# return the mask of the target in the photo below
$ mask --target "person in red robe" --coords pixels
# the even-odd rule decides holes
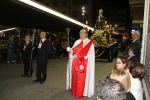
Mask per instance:
[[[71,91],[72,95],[73,95],[77,98],[83,98],[81,97],[86,96],[91,97],[94,93],[94,68],[95,64],[94,63],[95,53],[94,49],[93,42],[94,39],[91,40],[87,39],[87,31],[85,29],[81,29],[80,32],[80,39],[76,41],[73,47],[72,48],[68,47],[67,46],[67,50],[69,53],[69,59],[67,69],[67,89],[69,89],[70,87]],[[94,58],[90,60],[90,57],[92,58]]]

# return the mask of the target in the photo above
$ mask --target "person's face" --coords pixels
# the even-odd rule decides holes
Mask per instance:
[[[128,54],[130,57],[133,53],[131,49],[130,48]]]
[[[116,68],[119,69],[124,69],[124,68],[126,64],[126,63],[123,64],[120,58],[117,58],[116,64]]]
[[[14,35],[11,35],[12,40],[14,37]]]
[[[45,32],[41,32],[40,35],[41,40],[42,39],[46,37],[46,33]]]
[[[132,34],[132,40],[135,40],[135,36],[136,35]]]
[[[27,36],[25,36],[25,41],[28,42],[30,41],[30,38]]]
[[[80,39],[85,39],[87,37],[86,30],[82,29],[81,31],[80,29]]]

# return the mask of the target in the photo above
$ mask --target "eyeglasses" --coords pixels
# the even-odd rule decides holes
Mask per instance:
[[[86,32],[79,32],[79,34],[83,34],[82,33],[86,34]]]
[[[120,62],[115,62],[115,64],[123,64]]]

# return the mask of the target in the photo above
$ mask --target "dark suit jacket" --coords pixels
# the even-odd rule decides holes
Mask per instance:
[[[136,56],[132,56],[129,60],[129,61],[138,62],[138,60]]]
[[[25,51],[24,49],[23,52],[23,60],[26,61],[30,61],[31,57],[31,55],[32,43],[30,42],[26,47]],[[23,44],[23,46],[24,46],[24,45]]]
[[[38,43],[36,48],[37,50],[37,59],[36,57],[37,62],[43,63],[47,63],[49,55],[50,55],[52,51],[51,46],[51,44],[49,40],[45,40],[42,44],[42,45],[40,49],[38,48],[39,42]]]
[[[132,93],[128,92],[126,92],[126,100],[136,100]]]
[[[135,54],[139,62],[140,62],[141,50],[141,41],[139,39],[134,42],[131,42],[133,43],[129,46],[131,47],[132,46],[136,47],[137,51]]]

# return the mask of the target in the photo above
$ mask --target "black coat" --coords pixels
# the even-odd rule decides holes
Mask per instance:
[[[136,56],[132,56],[129,60],[129,61],[138,62],[138,60]]]
[[[136,100],[132,93],[128,92],[126,92],[126,100]]]
[[[139,39],[133,42],[132,43],[130,46],[131,48],[132,46],[136,47],[136,53],[135,54],[139,62],[140,62],[141,50],[141,41]]]
[[[31,55],[32,43],[30,42],[26,47],[25,51],[24,49],[23,52],[23,60],[26,61],[30,61],[31,59]],[[24,47],[24,46],[25,45],[21,46]]]
[[[41,63],[47,63],[49,55],[50,55],[52,51],[51,46],[51,44],[49,40],[45,40],[42,44],[41,48],[38,48],[39,42],[38,43],[36,47],[37,52],[37,56],[36,60]]]

